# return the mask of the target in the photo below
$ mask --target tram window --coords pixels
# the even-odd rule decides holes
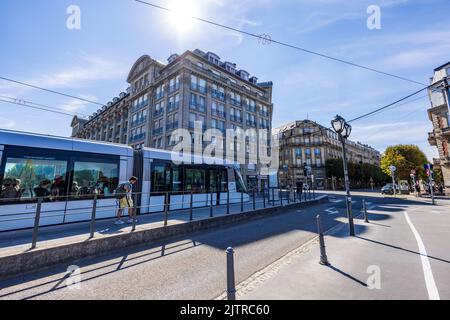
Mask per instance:
[[[178,192],[182,191],[181,173],[179,168],[178,167],[174,167],[172,171],[172,191],[174,192]]]
[[[186,174],[185,187],[186,191],[190,191],[199,192],[205,191],[206,187],[205,186],[206,179],[205,181],[205,170],[201,169],[186,169]]]
[[[161,165],[158,164],[153,166],[152,175],[152,186],[151,191],[154,192],[161,192],[165,191],[165,166],[161,164]]]
[[[118,184],[118,164],[112,163],[81,162],[80,162],[74,162],[74,172],[72,184],[69,191],[70,196],[74,196],[97,195],[107,197],[111,197]]]
[[[67,200],[59,196],[66,196],[67,186],[66,175],[68,166],[67,161],[62,161],[50,159],[14,158],[7,158],[4,173],[4,177],[1,186],[0,196],[1,202],[16,202],[30,200],[39,197],[49,197],[49,199],[54,201],[63,200]]]

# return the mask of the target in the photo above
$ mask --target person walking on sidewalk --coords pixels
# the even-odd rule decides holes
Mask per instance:
[[[133,186],[137,181],[136,177],[132,176],[129,180],[129,182],[121,184],[116,190],[116,195],[118,202],[119,208],[117,214],[117,220],[114,225],[123,225],[122,216],[125,209],[129,210],[128,211],[129,218],[127,222],[130,224],[133,222],[133,218],[135,218],[136,213],[136,209],[133,202],[132,191]]]

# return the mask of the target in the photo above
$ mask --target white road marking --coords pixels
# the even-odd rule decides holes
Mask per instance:
[[[425,279],[427,289],[430,300],[440,300],[440,298],[434,279],[431,268],[430,261],[429,261],[425,247],[419,233],[418,232],[411,221],[406,211],[404,213],[406,219],[416,239],[419,248],[419,252],[421,256],[421,260]]]
[[[344,201],[343,199],[330,199],[329,201],[333,203],[338,203]]]
[[[336,214],[340,213],[339,212],[335,207],[331,207],[331,208],[324,210],[327,212],[331,215]]]

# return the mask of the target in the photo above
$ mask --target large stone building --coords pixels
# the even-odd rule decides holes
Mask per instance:
[[[438,147],[439,157],[439,162],[443,175],[447,195],[450,195],[450,128],[449,89],[450,65],[450,61],[434,70],[434,76],[430,79],[431,85],[428,92],[431,105],[428,111],[428,116],[433,125],[433,132],[428,133],[428,138],[430,145]]]
[[[279,175],[280,184],[283,186],[293,186],[299,181],[306,182],[306,178],[303,171],[305,163],[312,168],[312,172],[315,180],[315,186],[320,189],[331,188],[333,183],[332,179],[327,179],[325,164],[328,158],[342,158],[342,148],[336,133],[330,129],[310,120],[304,120],[290,123],[273,130],[273,139],[278,139],[279,143],[279,162],[280,166]],[[380,166],[381,153],[370,146],[348,140],[347,143],[347,156],[349,162],[358,163],[366,163]]]
[[[173,54],[168,59],[168,63],[164,64],[145,55],[138,59],[131,69],[127,81],[131,85],[128,89],[95,113],[86,121],[75,117],[72,122],[73,136],[88,139],[128,144],[135,148],[150,147],[171,150],[175,144],[170,134],[177,128],[188,129],[193,134],[195,124],[200,122],[203,130],[215,128],[225,133],[225,129],[264,129],[268,131],[264,144],[271,145],[271,128],[273,107],[272,100],[272,82],[259,83],[257,78],[244,70],[237,69],[236,63],[222,62],[219,56],[211,52],[206,53],[197,49],[192,52],[187,51],[181,55]],[[261,180],[268,177],[259,175],[259,163],[248,163],[241,166],[242,173],[249,186],[261,184]],[[249,149],[248,143],[260,145],[261,135],[257,135],[254,140],[245,142],[246,146],[236,146],[237,150],[244,148]],[[223,144],[228,145],[224,138]]]

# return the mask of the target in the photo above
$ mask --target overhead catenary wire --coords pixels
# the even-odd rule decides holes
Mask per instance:
[[[37,106],[38,107],[49,109],[51,109],[47,111],[55,110],[61,112],[71,112],[60,108],[54,107],[43,104],[37,103],[26,99],[8,96],[0,95],[0,98],[9,100],[10,102],[12,101],[24,106],[29,107],[29,106],[33,107]],[[72,112],[72,113],[75,117],[75,115],[80,116],[84,118],[88,118],[89,116],[85,114],[77,112]]]
[[[0,79],[6,81],[18,84],[43,91],[71,98],[75,99],[89,103],[94,104],[101,106],[105,105],[104,104],[80,97],[62,92],[46,88],[39,86],[33,84],[27,83],[9,78],[1,76],[0,75]]]
[[[50,112],[59,114],[74,117],[76,114],[67,112],[49,109],[43,108],[45,107],[34,106],[26,103],[22,103],[14,101],[10,101],[3,99],[0,98],[0,102],[2,102],[17,105],[34,109]]]
[[[209,20],[207,19],[194,16],[186,16],[189,18],[208,24],[218,27],[233,31],[239,33],[271,43],[277,44],[283,46],[317,56],[345,64],[362,69],[398,79],[412,83],[422,85],[426,85],[426,84],[401,76],[390,73],[370,67],[355,63],[311,50],[295,45],[284,42],[260,35],[246,31],[233,27]],[[178,11],[166,7],[145,1],[141,0],[133,0],[136,2],[155,8],[171,13],[175,13]]]
[[[347,121],[349,123],[357,121],[368,117],[395,105],[405,100],[418,94],[423,91],[428,89],[430,87],[426,86],[428,87],[423,88],[408,95],[389,104],[382,107],[376,109],[372,111]]]

